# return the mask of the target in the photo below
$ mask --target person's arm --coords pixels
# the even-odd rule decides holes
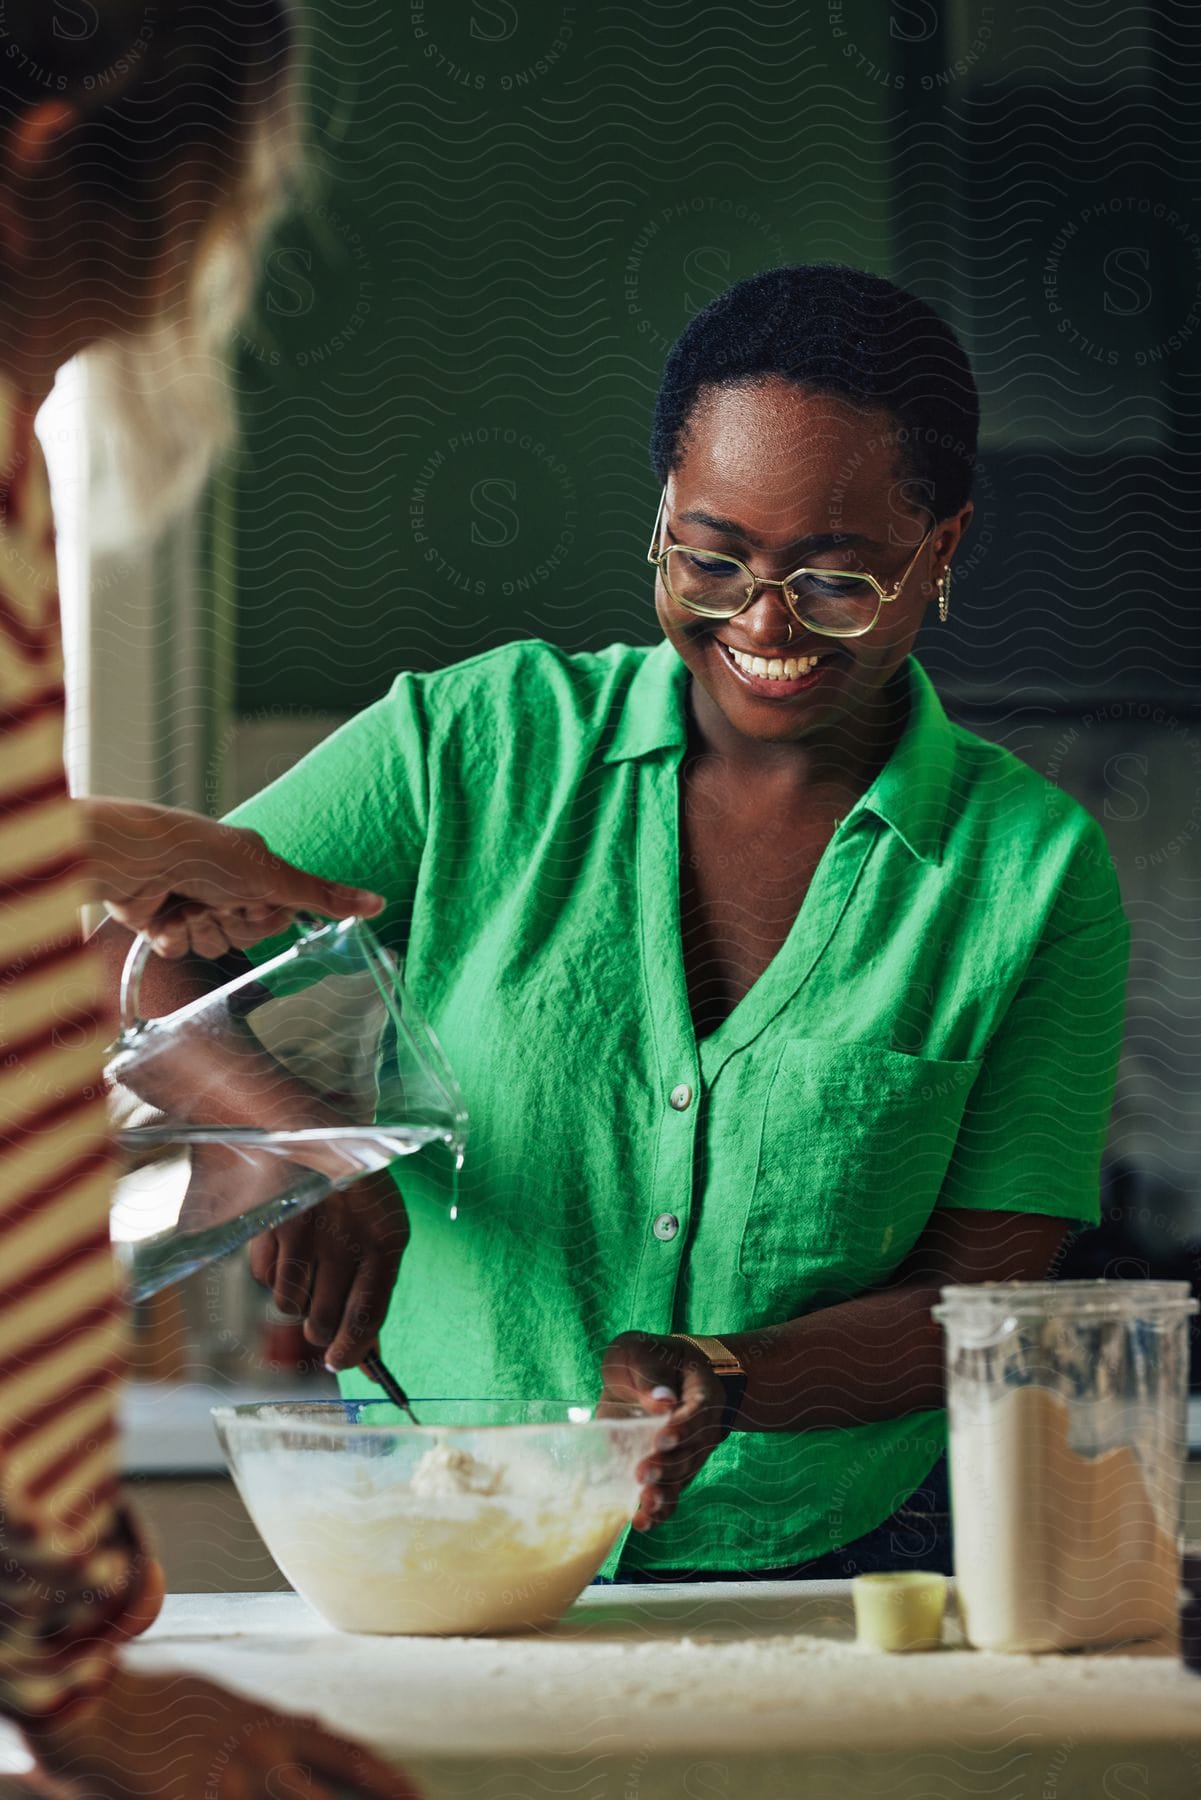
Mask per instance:
[[[719,1320],[705,1326],[733,1350],[749,1373],[737,1430],[768,1431],[843,1428],[944,1405],[942,1333],[929,1313],[944,1284],[1045,1277],[1070,1229],[1099,1219],[1099,1169],[1116,1079],[1124,1013],[1130,932],[1102,834],[1095,825],[1088,831],[1020,984],[989,1043],[962,1118],[953,1155],[925,1231],[886,1284],[846,1302],[752,1332],[724,1332]],[[605,1395],[648,1403],[655,1388],[667,1388],[679,1401],[660,1398],[647,1408],[670,1414],[670,1421],[652,1470],[640,1519],[644,1523],[670,1516],[681,1492],[720,1441],[723,1392],[704,1357],[685,1343],[633,1332],[617,1338],[604,1355]]]
[[[1071,1221],[1034,1215],[937,1209],[901,1275],[877,1291],[757,1331],[717,1333],[748,1371],[747,1388],[733,1430],[771,1432],[847,1428],[945,1405],[943,1334],[930,1313],[942,1286],[992,1280],[1036,1280],[1046,1277]],[[603,1381],[606,1398],[642,1405],[665,1416],[665,1431],[642,1477],[646,1483],[635,1525],[640,1530],[671,1517],[681,1493],[722,1440],[725,1392],[703,1352],[677,1339],[631,1332],[616,1337],[604,1353]]]
[[[160,956],[170,958],[192,953],[212,958],[251,945],[286,930],[298,911],[308,911],[336,919],[354,915],[374,917],[384,909],[384,899],[373,892],[307,873],[270,851],[257,831],[237,828],[181,809],[116,799],[88,798],[78,802],[83,813],[93,889],[117,920],[134,932],[146,932]]]
[[[60,1726],[33,1733],[29,1743],[42,1769],[65,1784],[52,1790],[59,1800],[202,1800],[206,1797],[292,1795],[320,1800],[421,1800],[409,1781],[369,1750],[308,1719],[224,1688],[191,1672],[145,1674],[119,1668],[100,1702],[86,1714]]]

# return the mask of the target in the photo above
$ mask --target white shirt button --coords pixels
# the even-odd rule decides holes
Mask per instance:
[[[674,1088],[670,1095],[670,1103],[673,1108],[680,1111],[686,1110],[690,1104],[693,1097],[693,1089],[687,1083],[681,1083]]]
[[[655,1219],[653,1227],[654,1236],[662,1241],[669,1241],[675,1238],[679,1231],[679,1221],[676,1215],[669,1213],[663,1213]]]

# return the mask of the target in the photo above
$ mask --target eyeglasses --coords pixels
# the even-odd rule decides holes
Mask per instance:
[[[660,570],[668,594],[678,604],[697,615],[728,620],[747,610],[760,587],[779,587],[790,612],[800,625],[818,634],[841,638],[862,636],[875,625],[883,605],[897,601],[936,524],[931,525],[904,571],[887,590],[873,575],[857,572],[803,567],[778,580],[757,576],[739,559],[729,554],[675,544],[656,550],[665,509],[666,490],[664,486],[647,559]]]

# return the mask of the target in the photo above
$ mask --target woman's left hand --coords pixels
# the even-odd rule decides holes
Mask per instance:
[[[603,1391],[601,1403],[641,1404],[647,1412],[664,1414],[664,1425],[649,1456],[635,1472],[644,1485],[632,1526],[643,1531],[670,1518],[682,1492],[726,1435],[722,1424],[726,1394],[708,1359],[694,1347],[673,1338],[632,1331],[621,1334],[610,1343],[603,1356]]]

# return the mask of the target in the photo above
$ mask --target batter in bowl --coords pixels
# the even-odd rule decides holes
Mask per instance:
[[[565,1483],[543,1459],[519,1456],[480,1460],[464,1449],[439,1440],[420,1458],[407,1485],[399,1483],[387,1459],[363,1459],[315,1489],[310,1472],[293,1469],[285,1455],[270,1480],[251,1481],[246,1498],[256,1524],[287,1577],[327,1621],[345,1631],[376,1634],[471,1635],[537,1630],[552,1625],[596,1573],[630,1516],[636,1495],[580,1478]]]

